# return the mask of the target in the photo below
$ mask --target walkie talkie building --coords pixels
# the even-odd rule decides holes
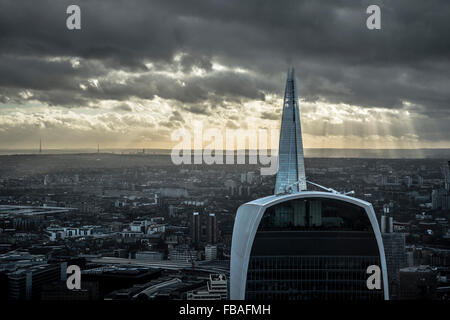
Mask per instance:
[[[384,250],[381,235],[372,205],[364,201],[344,195],[317,191],[306,191],[297,193],[266,197],[242,205],[237,212],[233,233],[231,259],[230,299],[265,299],[274,300],[279,299],[308,300],[312,299],[335,300],[379,300],[388,299],[387,272]],[[367,284],[367,268],[372,265],[380,266],[381,272],[381,289],[368,289]]]
[[[383,244],[380,231],[372,205],[367,202],[335,192],[307,191],[304,165],[302,140],[298,135],[300,131],[300,123],[294,71],[288,73],[288,78],[285,97],[280,137],[279,158],[279,169],[276,180],[275,195],[255,200],[239,207],[235,221],[232,240],[231,258],[230,299],[309,300],[313,299],[328,300],[376,300],[389,299],[386,263]],[[368,267],[376,265],[380,271],[379,288],[371,289],[367,286]]]

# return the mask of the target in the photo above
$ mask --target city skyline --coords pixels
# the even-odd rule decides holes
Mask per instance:
[[[0,0],[0,300],[13,305],[20,301],[32,301],[35,315],[49,301],[116,301],[136,303],[166,317],[217,317],[298,313],[300,304],[317,312],[318,301],[351,301],[352,306],[366,307],[356,301],[411,300],[450,301],[450,90],[449,1],[441,0],[284,0],[278,1],[240,0],[76,0]]]
[[[371,203],[312,182],[312,184],[328,192],[308,190],[305,169],[304,156],[295,70],[289,69],[287,76],[280,133],[278,161],[278,170],[274,187],[274,195],[256,199],[240,206],[237,211],[233,229],[230,266],[230,298],[240,300],[257,300],[261,299],[276,300],[309,300],[313,299],[328,300],[389,300],[388,278],[384,246],[376,215]],[[370,287],[365,277],[371,267],[377,267],[380,273],[377,288]]]

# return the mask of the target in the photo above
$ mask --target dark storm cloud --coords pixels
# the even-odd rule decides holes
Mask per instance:
[[[175,111],[171,114],[173,115],[168,119],[171,121],[175,121],[184,122],[183,116],[177,111]]]
[[[261,113],[261,117],[262,119],[275,120],[279,120],[280,118],[280,114],[273,112],[263,112]]]
[[[184,110],[188,111],[194,114],[200,114],[198,115],[204,114],[202,115],[209,114],[210,114],[209,107],[205,105],[193,105],[191,106],[185,107]]]
[[[99,79],[97,87],[88,81],[81,79],[80,82],[87,89],[75,88],[79,91],[66,99],[73,104],[75,99],[82,98],[87,102],[108,99],[124,101],[134,97],[145,99],[152,99],[157,95],[162,98],[167,99],[172,99],[190,105],[190,109],[194,112],[199,110],[196,104],[204,102],[223,101],[224,99],[228,101],[241,102],[242,99],[251,99],[264,100],[265,96],[263,91],[274,90],[270,83],[251,75],[232,73],[234,72],[223,72],[208,73],[204,76],[190,76],[182,82],[175,80],[169,76],[155,73],[148,73],[128,79]],[[54,104],[54,101],[44,93],[38,92],[34,95],[40,100]]]
[[[374,1],[346,1],[342,0],[244,1],[233,0],[213,1],[166,1],[108,0],[90,1],[0,0],[0,99],[19,99],[16,92],[32,89],[35,99],[55,105],[85,105],[91,101],[110,99],[125,101],[132,96],[151,100],[155,95],[188,104],[192,112],[208,109],[200,106],[206,101],[218,106],[222,100],[239,102],[244,99],[265,100],[265,93],[282,93],[286,68],[296,66],[300,97],[309,101],[320,100],[370,107],[402,108],[403,101],[411,102],[418,112],[438,117],[449,117],[450,49],[449,25],[450,5],[448,1],[412,1],[408,0]],[[82,31],[68,31],[65,26],[66,9],[69,4],[79,4],[82,10]],[[382,9],[382,30],[370,32],[366,27],[366,7],[371,4],[379,4]],[[167,76],[152,72],[160,70],[188,73],[196,69],[203,70],[206,76],[188,76],[183,85]],[[109,72],[118,71],[134,72],[139,76],[120,82],[107,76]],[[76,57],[80,59],[80,68],[72,68],[70,60],[52,61],[48,57]],[[212,72],[214,62],[230,67],[227,72]],[[104,77],[97,87],[88,84],[88,79]],[[250,70],[245,74],[234,72],[235,68]],[[182,52],[180,60],[173,59]],[[84,91],[79,84],[87,86]],[[146,67],[151,62],[153,69]]]
[[[77,72],[68,61],[60,62],[52,62],[43,60],[39,61],[35,59],[27,57],[1,56],[0,65],[0,73],[3,75],[0,79],[0,86],[5,87],[15,87],[42,90],[48,90],[55,87],[64,88],[74,87],[73,78]]]
[[[121,104],[115,107],[114,106],[114,110],[119,111],[128,112],[132,112],[133,110],[133,108],[127,104],[123,103],[125,104]]]
[[[196,67],[205,71],[211,71],[212,69],[212,65],[211,61],[207,57],[190,55],[191,54],[187,55],[183,55],[181,58],[181,64],[183,72],[188,73],[192,71],[193,67]]]

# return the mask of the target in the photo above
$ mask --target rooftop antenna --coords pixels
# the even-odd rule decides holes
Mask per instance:
[[[40,137],[40,142],[39,151],[40,155],[42,152],[42,140]]]
[[[283,191],[276,194],[277,195],[279,195],[292,194],[294,190],[293,189],[294,186],[299,184],[303,182],[305,182],[320,188],[326,191],[330,192],[334,194],[353,195],[356,193],[352,190],[352,191],[342,193],[337,191],[334,189],[326,187],[316,183],[310,181],[305,178],[303,178],[291,184],[285,186],[285,187]]]

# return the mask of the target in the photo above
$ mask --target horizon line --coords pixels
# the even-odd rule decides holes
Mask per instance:
[[[304,149],[321,150],[327,149],[336,150],[449,150],[450,146],[448,147],[424,148],[345,148],[323,147],[319,148],[315,147],[304,147]],[[156,148],[134,147],[104,147],[99,150],[105,150],[162,150],[166,151],[177,150],[177,149],[173,148]],[[97,151],[99,149],[97,147],[80,147],[78,148],[42,148],[42,151],[49,150],[68,150],[66,151],[74,150],[72,151],[81,150],[93,150]],[[23,150],[30,151],[35,150],[39,152],[39,148],[0,148],[0,151],[18,151]],[[243,149],[222,149],[222,151],[232,150],[237,151],[244,150],[248,151],[251,150],[271,150],[271,148],[263,149],[250,149],[247,148]],[[190,149],[191,151],[202,150],[217,150],[215,149],[201,148],[203,149]],[[273,150],[278,150],[278,148],[274,148]],[[179,151],[184,149],[178,149]]]

